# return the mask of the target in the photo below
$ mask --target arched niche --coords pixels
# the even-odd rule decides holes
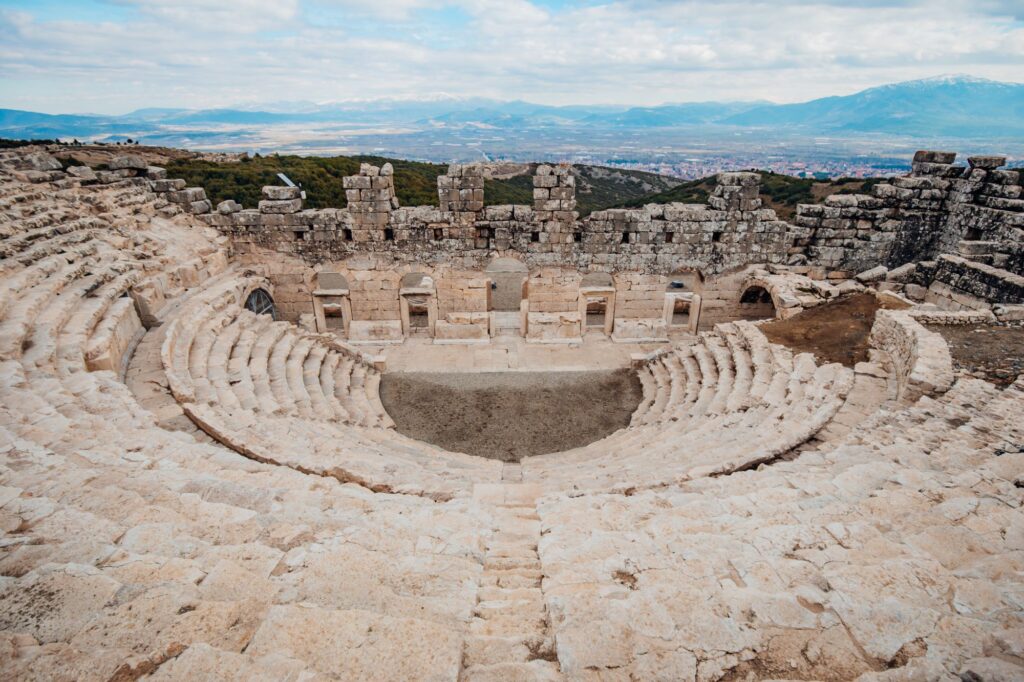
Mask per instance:
[[[277,320],[277,311],[272,296],[264,289],[258,288],[251,291],[245,302],[244,307],[248,310],[256,314],[265,314],[270,315],[272,319]]]
[[[772,295],[768,289],[758,284],[754,284],[746,287],[740,295],[738,305],[740,316],[744,319],[767,319],[776,317],[777,310]]]

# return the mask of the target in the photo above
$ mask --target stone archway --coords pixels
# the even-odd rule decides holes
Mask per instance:
[[[274,321],[278,319],[276,306],[270,293],[262,288],[257,288],[250,292],[246,299],[244,306],[246,309],[256,314],[269,314]]]
[[[766,287],[758,283],[749,283],[743,290],[739,299],[738,308],[742,319],[774,319],[777,315],[777,307],[771,291]]]

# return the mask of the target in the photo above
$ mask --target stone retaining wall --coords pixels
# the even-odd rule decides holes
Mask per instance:
[[[954,379],[952,360],[947,344],[940,335],[925,328],[907,311],[882,310],[877,311],[875,321],[870,334],[870,342],[872,346],[889,353],[897,383],[899,399],[909,404],[926,395],[934,397],[945,392],[952,386]]]

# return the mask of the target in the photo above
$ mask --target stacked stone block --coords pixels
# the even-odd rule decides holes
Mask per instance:
[[[298,187],[286,186],[263,186],[262,191],[262,199],[258,205],[260,213],[285,215],[297,213],[302,209],[301,191]],[[233,207],[224,207],[228,210]]]
[[[760,175],[752,172],[729,172],[718,174],[716,187],[707,204],[718,211],[754,211],[761,208],[761,201],[759,197]]]
[[[954,165],[956,153],[920,150],[914,156],[911,174],[875,186],[872,195],[837,195],[828,198],[824,205],[799,205],[795,222],[809,234],[798,246],[803,246],[810,261],[838,274],[853,273],[881,264],[890,267],[933,257],[940,253],[957,252],[968,258],[1018,272],[1024,270],[1024,202],[1019,171],[998,170],[1006,161],[1002,156],[977,156],[968,158],[968,167]]]
[[[451,164],[446,174],[437,177],[437,182],[440,210],[458,213],[480,213],[484,207],[484,178],[482,168],[472,165]]]
[[[616,300],[615,307],[615,318],[633,319],[662,318],[665,297],[666,281],[665,276],[635,272],[624,272],[615,277]]]
[[[343,179],[343,186],[346,192],[348,211],[352,218],[353,229],[359,233],[355,240],[362,241],[380,240],[386,236],[382,233],[390,223],[392,211],[400,206],[394,191],[393,167],[389,162],[380,167],[362,163],[358,175],[348,176]]]
[[[537,167],[533,180],[534,213],[536,221],[568,224],[576,221],[575,177],[571,172],[571,167],[567,165],[552,166],[544,164]]]

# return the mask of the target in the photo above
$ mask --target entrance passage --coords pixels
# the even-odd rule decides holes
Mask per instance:
[[[485,269],[490,281],[490,303],[489,310],[497,312],[519,312],[523,297],[523,288],[528,276],[528,270],[524,264],[512,258],[497,258]]]
[[[522,457],[561,451],[586,445],[627,426],[642,397],[642,388],[636,372],[628,368],[608,371],[560,372],[420,373],[385,373],[381,379],[380,394],[384,406],[400,433],[450,450],[511,462],[519,461]]]

